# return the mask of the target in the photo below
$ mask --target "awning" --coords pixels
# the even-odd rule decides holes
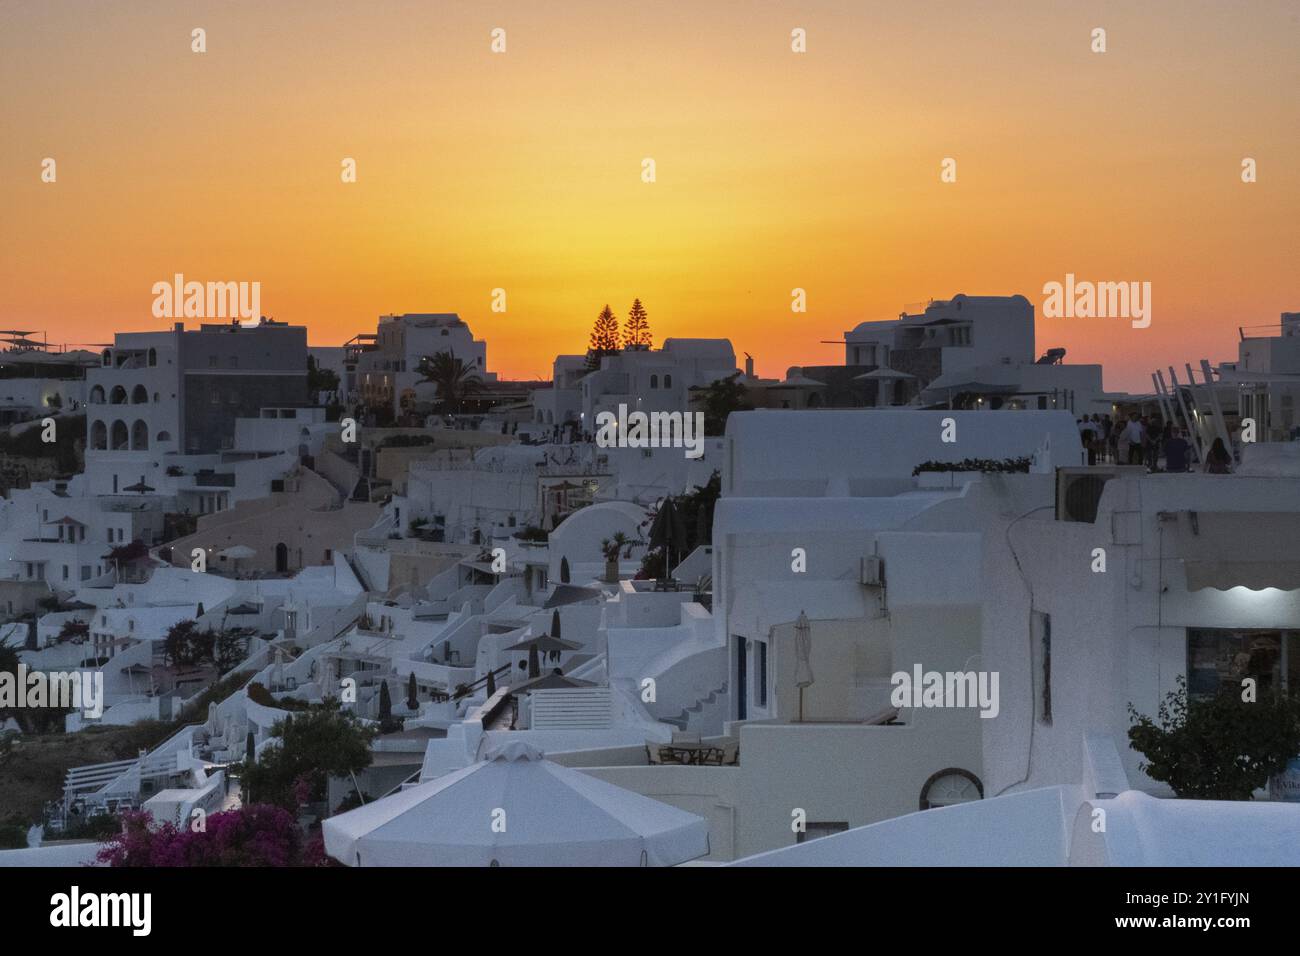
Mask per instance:
[[[1273,588],[1285,590],[1300,590],[1300,512],[1208,512],[1184,511],[1178,513],[1177,554],[1183,561],[1188,591],[1212,588],[1224,590],[1239,586],[1254,590]]]
[[[334,859],[351,866],[671,866],[698,858],[709,853],[709,825],[704,818],[545,759],[540,751],[519,739],[510,739],[489,750],[485,760],[324,820],[322,832],[326,850]]]

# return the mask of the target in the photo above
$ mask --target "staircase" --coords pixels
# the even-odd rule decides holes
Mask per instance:
[[[706,716],[706,710],[713,710],[728,703],[727,693],[728,689],[728,682],[723,682],[721,686],[710,691],[707,696],[686,707],[677,715],[670,717],[660,717],[661,722],[669,724],[683,731],[687,730],[692,721],[698,726]]]

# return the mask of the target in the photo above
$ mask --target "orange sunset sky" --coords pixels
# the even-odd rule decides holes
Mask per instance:
[[[0,1],[0,326],[45,331],[51,342],[100,343],[117,331],[166,328],[150,314],[152,283],[172,278],[261,281],[263,313],[309,327],[312,345],[338,345],[391,311],[457,311],[488,344],[489,367],[506,377],[548,377],[554,353],[583,351],[595,315],[607,301],[622,318],[636,295],[647,305],[654,336],[726,336],[768,376],[794,365],[842,362],[843,347],[821,344],[866,319],[886,319],[932,296],[1023,293],[1041,309],[1043,284],[1065,278],[1152,282],[1153,325],[1137,330],[1122,319],[1038,319],[1037,347],[1066,346],[1070,362],[1104,362],[1107,387],[1149,390],[1152,367],[1236,357],[1237,326],[1276,323],[1280,312],[1300,309],[1300,2],[1230,2],[679,2],[31,2]],[[792,288],[807,289],[808,313],[791,314]],[[342,158],[356,158],[358,183],[340,182]],[[507,29],[507,53],[490,52],[490,30]],[[958,182],[940,182],[942,158],[957,159]],[[1090,52],[1092,28],[1107,29],[1107,53]],[[190,52],[192,28],[207,30],[207,53]],[[1242,158],[1257,160],[1258,183],[1241,182]],[[507,290],[508,312],[489,311],[494,287]],[[790,51],[793,28],[807,30],[807,54]],[[40,181],[43,158],[57,160],[57,183]],[[641,182],[642,158],[656,160],[657,182]]]

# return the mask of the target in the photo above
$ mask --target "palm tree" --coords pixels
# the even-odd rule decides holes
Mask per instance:
[[[443,411],[460,411],[465,401],[480,391],[483,383],[477,370],[449,352],[440,352],[431,357],[426,356],[420,360],[420,371],[424,382],[436,384],[439,404]]]

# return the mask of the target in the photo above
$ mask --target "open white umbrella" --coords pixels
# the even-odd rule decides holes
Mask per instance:
[[[231,560],[239,560],[248,559],[256,556],[256,551],[252,548],[243,544],[238,544],[222,550],[218,554],[219,557],[224,557]]]
[[[488,751],[488,759],[323,821],[325,849],[332,858],[351,866],[662,866],[679,864],[709,853],[708,824],[703,818],[546,760],[536,748],[517,738]]]
[[[855,376],[855,380],[868,380],[878,382],[877,391],[877,407],[884,407],[892,404],[896,383],[904,380],[913,379],[914,375],[882,367],[864,374]]]

